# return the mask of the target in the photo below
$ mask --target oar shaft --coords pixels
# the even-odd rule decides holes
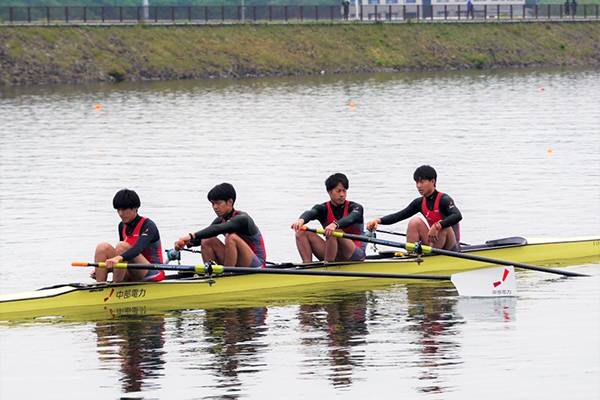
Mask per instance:
[[[386,240],[377,238],[370,236],[358,235],[350,234],[338,231],[335,231],[331,234],[336,237],[343,238],[365,242],[377,244],[386,245],[392,247],[397,247],[404,248],[410,251],[414,250],[416,247],[414,243],[405,243]],[[317,229],[309,228],[303,225],[302,230],[317,233],[322,235],[325,233],[324,229]],[[431,252],[432,247],[423,245],[421,248],[423,252],[427,254]]]
[[[257,274],[270,274],[293,275],[343,277],[368,278],[405,279],[438,280],[450,280],[451,276],[429,275],[407,274],[377,273],[327,270],[306,270],[290,268],[260,268],[238,267],[227,267],[219,265],[178,265],[156,264],[138,264],[116,263],[115,268],[152,269],[173,270],[185,272],[193,272],[201,274],[219,274],[227,272],[234,273]],[[73,266],[106,267],[104,262],[98,263],[72,263]]]
[[[339,271],[327,270],[309,270],[287,269],[265,268],[230,267],[224,267],[226,272],[238,272],[254,274],[253,273],[296,275],[322,276],[345,277],[374,278],[401,279],[415,279],[438,280],[451,280],[450,276],[429,275],[407,274],[376,273],[364,272]]]
[[[127,263],[117,263],[113,266],[116,268],[129,269],[144,269],[173,271],[190,272],[205,274],[207,267],[204,265],[179,265],[157,264],[149,264]],[[87,263],[73,262],[71,266],[92,267],[106,268],[106,262],[91,263]],[[222,272],[213,271],[216,273],[220,273]]]
[[[464,253],[435,248],[423,245],[421,247],[423,253],[427,253],[439,254],[448,256],[458,258],[487,263],[509,266],[513,266],[521,268],[562,275],[567,276],[589,276],[587,275],[568,271],[551,269],[527,264],[491,258]],[[406,243],[396,242],[360,235],[348,234],[343,232],[335,231],[332,235],[337,237],[395,247],[399,247],[404,248],[410,251],[414,250],[417,246],[413,243]],[[324,234],[324,229],[312,229],[307,227],[303,227],[304,230],[320,234]]]

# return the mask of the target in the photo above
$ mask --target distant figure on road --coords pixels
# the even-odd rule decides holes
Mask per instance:
[[[349,9],[350,1],[348,0],[344,0],[342,1],[343,11],[343,16],[344,20],[348,20],[349,18]]]
[[[471,0],[468,0],[467,5],[467,14],[466,16],[468,20],[469,16],[470,15],[472,19],[474,19],[474,15],[473,4]]]
[[[570,4],[569,0],[566,0],[564,4],[564,12],[565,16],[569,16],[570,10]]]
[[[571,7],[571,15],[574,17],[576,14],[577,4],[576,0],[572,0]]]

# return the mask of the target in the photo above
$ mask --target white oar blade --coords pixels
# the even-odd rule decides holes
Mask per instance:
[[[460,296],[473,297],[506,297],[517,296],[517,289],[514,269],[511,265],[506,267],[492,268],[478,270],[455,274],[451,275],[451,280],[457,289]]]

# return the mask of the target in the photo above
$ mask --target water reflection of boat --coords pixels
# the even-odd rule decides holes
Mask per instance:
[[[330,380],[335,387],[343,387],[351,385],[353,381],[353,369],[364,364],[365,352],[364,347],[368,333],[366,324],[367,316],[367,294],[363,293],[347,296],[343,300],[332,303],[324,304],[304,305],[299,308],[298,317],[300,324],[300,328],[304,333],[302,340],[302,345],[312,349],[326,347],[326,353],[329,357],[309,357],[303,361],[303,369],[312,373],[320,366],[330,369]],[[315,335],[316,331],[323,335]]]
[[[94,330],[97,336],[97,350],[102,364],[117,365],[122,375],[120,379],[123,393],[133,393],[147,390],[156,389],[156,381],[160,378],[165,365],[164,354],[164,344],[165,320],[161,315],[152,316],[125,318],[96,322]]]
[[[398,376],[405,374],[416,378],[415,391],[426,393],[447,393],[451,388],[451,377],[462,362],[460,342],[462,326],[474,316],[495,313],[494,303],[486,303],[493,308],[466,302],[467,312],[460,308],[461,299],[448,295],[451,290],[447,282],[413,282],[389,287],[351,292],[330,293],[326,296],[304,298],[305,303],[291,302],[285,308],[278,305],[246,307],[233,303],[226,307],[198,307],[154,315],[143,315],[153,310],[130,307],[128,315],[124,310],[105,312],[105,319],[95,323],[98,351],[104,369],[118,371],[123,393],[146,392],[162,390],[158,376],[171,368],[165,362],[199,377],[197,386],[220,398],[242,398],[249,382],[259,380],[262,372],[276,369],[281,357],[294,364],[293,369],[299,379],[308,383],[326,380],[329,385],[342,392],[361,383],[368,368],[383,368]],[[162,350],[165,339],[171,351]]]
[[[500,322],[507,323],[514,322],[516,318],[516,311],[517,297],[498,297],[496,298],[459,298],[456,303],[456,313],[462,317],[465,321],[474,322]]]
[[[243,386],[242,375],[254,374],[261,371],[266,363],[264,358],[268,345],[265,339],[267,328],[266,322],[268,307],[252,307],[250,308],[222,308],[180,311],[171,314],[175,327],[172,333],[176,339],[180,348],[179,357],[185,361],[186,368],[206,371],[217,379],[207,386],[211,394],[210,398],[238,398]]]
[[[442,371],[450,369],[454,366],[461,363],[459,345],[454,339],[458,326],[461,322],[457,318],[454,309],[456,298],[449,298],[443,295],[444,293],[433,287],[409,285],[407,289],[407,294],[409,303],[407,321],[409,331],[416,334],[413,344],[415,348],[420,354],[419,361],[414,365],[419,371],[419,380],[424,384],[416,389],[420,392],[429,393],[442,393],[446,391],[447,385],[442,375]]]

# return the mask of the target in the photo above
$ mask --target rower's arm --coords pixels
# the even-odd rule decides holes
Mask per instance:
[[[408,218],[420,212],[420,208],[422,200],[422,198],[417,198],[410,203],[407,207],[393,214],[390,214],[380,218],[382,225],[390,225],[399,222]]]
[[[362,223],[364,220],[363,215],[364,211],[363,206],[359,204],[352,201],[349,205],[349,211],[348,215],[338,220],[338,225],[339,229],[343,229],[357,223]]]
[[[454,225],[458,223],[462,220],[462,215],[460,211],[456,205],[451,197],[444,193],[444,194],[440,200],[440,210],[442,214],[447,216],[440,222],[442,228],[446,228]]]
[[[299,219],[303,219],[306,223],[313,220],[317,219],[321,220],[321,218],[324,212],[326,216],[327,209],[326,211],[326,206],[323,202],[323,204],[318,204],[314,205],[311,209],[304,211],[299,218]]]

